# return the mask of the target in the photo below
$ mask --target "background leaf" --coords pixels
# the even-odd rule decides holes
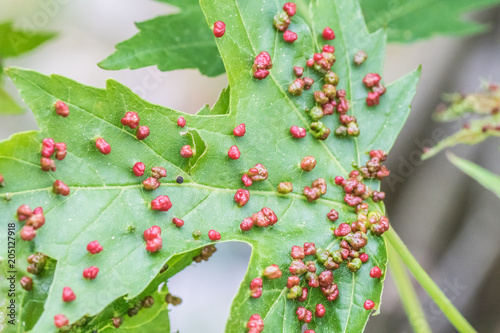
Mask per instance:
[[[53,284],[46,301],[44,311],[33,331],[48,332],[53,330],[53,315],[63,313],[73,322],[85,316],[97,316],[119,297],[137,298],[153,280],[163,265],[176,254],[191,251],[211,243],[207,236],[208,230],[215,229],[221,233],[222,241],[241,241],[250,244],[253,250],[248,271],[233,304],[226,332],[240,332],[251,315],[258,312],[264,319],[268,331],[299,331],[301,327],[294,314],[298,302],[285,299],[291,246],[313,241],[317,247],[336,249],[340,241],[332,236],[326,215],[333,207],[341,214],[335,225],[356,220],[354,210],[343,202],[343,192],[332,183],[335,176],[347,176],[353,162],[362,165],[369,159],[366,153],[372,149],[390,150],[407,116],[420,71],[411,73],[389,86],[378,107],[368,108],[365,102],[367,91],[361,81],[367,72],[382,72],[385,38],[383,32],[368,34],[358,2],[335,1],[331,3],[313,1],[295,16],[291,28],[301,36],[293,45],[286,44],[272,26],[272,18],[281,7],[272,0],[253,1],[235,0],[222,3],[203,1],[202,6],[209,25],[222,18],[230,29],[217,42],[228,73],[231,94],[224,93],[209,115],[189,115],[148,103],[115,81],[108,81],[106,89],[88,87],[57,75],[49,76],[13,68],[8,72],[38,121],[42,133],[19,134],[0,144],[0,169],[8,185],[0,190],[0,198],[6,198],[8,191],[13,199],[1,203],[0,218],[11,221],[16,208],[23,203],[45,207],[47,222],[34,239],[35,248],[58,261]],[[319,75],[308,69],[305,74],[315,79],[315,86],[298,98],[290,96],[284,89],[294,80],[292,66],[301,65],[322,46],[321,31],[326,24],[334,28],[337,61],[334,68],[352,106],[350,113],[357,117],[362,134],[356,139],[341,139],[331,135],[326,141],[317,141],[309,134],[301,140],[294,140],[289,133],[290,125],[310,126],[305,108],[313,105],[312,92],[322,86]],[[334,274],[341,294],[335,302],[329,302],[314,289],[305,305],[311,310],[318,301],[326,305],[328,315],[309,324],[319,332],[357,332],[363,330],[370,313],[362,308],[366,298],[380,303],[383,282],[369,277],[368,273],[373,264],[385,269],[387,258],[384,238],[370,236],[366,250],[371,259],[354,275],[343,264]],[[57,172],[45,173],[39,169],[40,143],[43,137],[53,137],[56,142],[65,141],[69,147],[65,161],[57,162]],[[235,206],[233,195],[241,186],[241,174],[257,163],[265,164],[270,175],[266,181],[252,185],[250,201],[242,208]],[[153,192],[144,191],[140,180],[132,174],[131,168],[139,159],[149,168],[156,165],[165,167],[169,174],[159,189]],[[238,223],[264,207],[270,207],[280,219],[273,227],[241,232]],[[282,278],[264,282],[264,293],[260,299],[249,299],[248,284],[269,264],[278,264],[284,273]],[[121,117],[129,110],[139,112],[141,124],[150,126],[151,134],[146,140],[137,141],[133,133],[120,124]],[[274,63],[270,76],[261,82],[253,79],[250,69],[256,55],[263,50],[269,51]],[[154,224],[162,227],[163,249],[154,255],[146,252],[142,232]],[[314,203],[308,203],[301,190],[320,176],[328,182],[328,192]],[[159,195],[168,195],[174,204],[168,213],[149,210],[149,202]],[[57,197],[50,192],[54,179],[61,179],[72,188],[70,197]],[[62,305],[58,289],[69,284],[77,295],[78,301]],[[94,147],[95,137],[104,137],[112,146],[112,154],[103,157]],[[181,146],[195,142],[198,147],[194,162],[183,159],[179,153]],[[297,166],[302,158],[311,155],[319,162],[313,172],[305,173]],[[70,117],[55,117],[53,106],[58,99],[70,105]],[[84,267],[97,265],[100,269],[98,279],[86,282],[81,276]],[[97,238],[105,250],[92,258],[86,253],[85,245]],[[369,60],[361,67],[353,66],[352,57],[360,48],[369,53]],[[285,196],[276,192],[277,184],[283,181],[293,181],[294,191]],[[240,123],[246,123],[247,131],[245,137],[235,138],[231,130]],[[227,151],[236,143],[242,154],[239,160],[228,160]],[[174,216],[184,219],[186,225],[178,230],[170,221]],[[186,128],[179,128],[175,122],[181,114],[187,119]],[[324,120],[328,127],[338,127],[338,120],[332,117]],[[200,240],[193,240],[191,233],[196,230],[203,232]],[[184,184],[178,184],[175,180],[179,175],[184,177]],[[370,182],[373,189],[379,189],[379,181]]]
[[[179,7],[179,13],[161,16],[145,22],[137,23],[140,32],[132,38],[117,45],[115,53],[98,64],[103,68],[114,70],[127,68],[134,69],[156,65],[162,71],[168,71],[177,69],[196,68],[203,74],[209,76],[216,76],[224,73],[224,67],[215,43],[213,34],[207,26],[198,0],[158,0]]]
[[[465,173],[474,179],[482,185],[494,193],[500,198],[500,176],[496,175],[472,162],[466,160],[458,157],[448,152],[447,156],[450,161],[457,167]]]
[[[429,0],[401,0],[393,1],[387,0],[381,1],[365,0],[361,0],[361,3],[368,27],[370,31],[375,31],[382,28],[386,30],[390,42],[407,43],[440,35],[463,36],[481,32],[485,30],[486,26],[461,18],[464,14],[496,5],[500,2],[499,0],[443,0],[439,1]]]

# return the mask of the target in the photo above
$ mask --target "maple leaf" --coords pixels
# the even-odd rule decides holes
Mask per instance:
[[[360,167],[370,160],[366,152],[375,149],[390,150],[409,113],[419,74],[418,70],[389,85],[378,106],[369,108],[365,102],[367,91],[361,80],[368,73],[381,73],[385,44],[384,32],[368,33],[357,1],[313,1],[294,16],[290,27],[300,38],[290,46],[272,26],[273,17],[282,9],[275,1],[229,1],[222,2],[202,1],[201,5],[209,25],[222,18],[226,24],[226,34],[216,41],[228,74],[230,88],[223,92],[219,101],[211,110],[204,108],[195,116],[148,103],[117,82],[109,80],[105,89],[89,87],[57,75],[47,76],[35,72],[13,68],[7,71],[37,119],[41,131],[18,134],[0,144],[0,170],[7,184],[0,191],[0,214],[2,220],[11,220],[20,204],[44,207],[46,222],[32,242],[35,249],[57,261],[51,286],[33,332],[54,331],[53,316],[62,312],[73,324],[85,316],[96,317],[120,297],[135,299],[152,283],[160,270],[173,256],[191,251],[212,243],[208,236],[210,229],[218,230],[222,241],[241,241],[253,246],[247,274],[233,303],[226,332],[242,332],[250,316],[257,313],[264,319],[266,332],[300,331],[301,326],[294,313],[300,304],[312,310],[317,302],[325,305],[327,315],[307,325],[319,332],[362,332],[370,313],[362,307],[367,298],[379,305],[384,280],[369,277],[370,268],[377,265],[385,272],[387,260],[384,238],[369,234],[365,251],[371,258],[354,274],[343,263],[334,273],[340,296],[330,303],[317,288],[311,290],[306,303],[287,299],[287,281],[291,246],[312,242],[319,248],[338,250],[340,240],[332,235],[328,213],[332,208],[340,213],[334,225],[356,221],[355,210],[343,201],[344,193],[333,181],[336,176],[347,177],[354,163]],[[320,32],[328,25],[335,31],[336,62],[333,67],[351,105],[349,113],[357,118],[361,133],[359,137],[339,138],[332,135],[324,141],[316,140],[310,133],[299,141],[291,136],[289,130],[292,125],[303,126],[310,132],[310,122],[304,108],[314,106],[312,89],[295,98],[285,90],[294,79],[292,67],[301,65],[324,45]],[[67,144],[68,156],[57,163],[57,171],[45,173],[39,167],[41,141],[45,136]],[[249,187],[250,201],[240,209],[234,201],[235,191],[243,187],[240,176],[257,163],[263,163],[270,177]],[[140,160],[148,169],[158,165],[167,169],[167,177],[156,191],[146,192],[141,183],[149,173],[138,179],[130,170]],[[275,212],[279,222],[268,228],[255,228],[245,233],[239,229],[240,221],[267,206]],[[283,273],[280,279],[264,280],[263,295],[257,299],[249,297],[249,282],[271,264],[277,264]],[[142,142],[136,139],[133,131],[121,125],[120,120],[131,109],[139,114],[141,125],[148,125],[152,134]],[[251,70],[254,59],[262,50],[270,53],[274,65],[265,81],[253,79]],[[153,254],[146,251],[142,232],[153,225],[162,227],[163,249]],[[328,191],[312,204],[301,191],[319,177],[326,179]],[[168,195],[173,205],[167,213],[150,210],[150,201],[160,195]],[[72,192],[66,198],[51,193],[55,179],[63,180]],[[70,115],[65,119],[54,114],[54,103],[59,99],[69,104]],[[104,138],[113,147],[110,155],[102,155],[93,144],[98,137]],[[63,286],[71,286],[78,299],[70,304],[62,304],[61,295]],[[299,165],[304,156],[314,156],[318,163],[312,172],[303,172]],[[98,278],[90,281],[82,278],[83,269],[93,265],[100,267]],[[105,250],[94,256],[89,255],[84,247],[97,238]],[[368,60],[361,66],[354,66],[352,58],[361,48],[367,52]],[[292,182],[294,191],[285,195],[276,192],[279,182]],[[239,147],[242,156],[235,161],[228,158],[228,150],[233,144]],[[185,145],[192,145],[194,156],[185,160],[178,151]],[[240,123],[246,123],[246,136],[235,137],[232,130]],[[322,87],[321,76],[311,70],[306,71],[316,82],[313,88]],[[330,127],[339,126],[336,117],[326,117],[323,122]],[[171,223],[173,217],[182,218],[186,223],[179,229]],[[177,127],[178,116],[186,117],[186,128]],[[366,181],[373,190],[379,190],[379,180]],[[109,323],[109,319],[94,322],[96,328]],[[382,211],[382,206],[369,201],[372,209]],[[201,231],[201,239],[193,239],[192,232]],[[182,184],[175,182],[178,176],[185,178]]]

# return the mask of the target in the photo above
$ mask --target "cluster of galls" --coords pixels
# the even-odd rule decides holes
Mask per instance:
[[[153,226],[144,231],[143,235],[144,239],[146,242],[146,250],[152,253],[159,251],[162,247],[162,245],[161,228],[158,226]]]
[[[250,318],[246,325],[249,331],[247,332],[250,333],[259,333],[263,331],[264,329],[264,323],[262,318],[257,314],[253,314]]]
[[[303,190],[303,193],[306,197],[309,202],[315,201],[316,200],[326,193],[327,187],[326,181],[322,178],[318,178],[312,182],[311,187],[305,186]]]
[[[245,218],[240,224],[241,231],[247,231],[251,230],[254,226],[261,227],[266,227],[271,226],[277,223],[278,219],[276,215],[270,208],[264,207],[259,212],[255,213],[250,217]]]
[[[382,162],[386,161],[387,157],[387,153],[382,150],[372,150],[369,154],[371,159],[367,162],[365,166],[359,168],[363,178],[374,178],[380,180],[382,180],[388,176],[389,176],[390,172],[385,166],[381,165]]]
[[[143,300],[139,300],[134,303],[132,307],[128,309],[127,313],[129,317],[132,317],[138,314],[139,311],[144,308],[149,308],[153,306],[154,304],[154,298],[151,296],[146,296]],[[115,328],[119,328],[123,321],[123,318],[119,317],[114,317],[113,319],[112,317],[113,325]]]
[[[284,4],[282,12],[278,14],[274,17],[273,22],[274,27],[283,33],[283,39],[289,43],[293,43],[298,37],[296,33],[289,30],[288,29],[291,22],[291,17],[295,16],[296,10],[296,3],[289,2]]]
[[[36,275],[40,274],[43,270],[47,261],[47,256],[41,253],[36,253],[31,255],[27,259],[28,264],[27,271],[28,273]],[[21,277],[20,283],[21,287],[27,291],[31,291],[33,287],[33,279],[27,276]]]
[[[379,74],[375,73],[369,73],[363,78],[363,82],[368,89],[370,90],[366,99],[366,104],[369,106],[373,106],[378,105],[380,101],[380,97],[385,94],[386,90],[385,86],[380,82],[381,78]]]
[[[272,61],[270,55],[265,51],[263,51],[256,56],[252,69],[254,78],[255,78],[259,80],[265,79],[269,74],[269,70],[273,67]]]
[[[20,232],[20,236],[22,240],[29,241],[33,240],[36,236],[36,230],[42,227],[45,223],[45,217],[43,213],[43,209],[39,206],[32,211],[30,207],[24,204],[20,206],[17,210],[17,217],[18,221],[26,221]]]
[[[142,182],[145,190],[150,191],[156,190],[161,184],[160,179],[167,176],[167,172],[165,168],[156,166],[151,169],[151,176]],[[134,174],[138,177],[144,175],[145,166],[142,162],[138,162],[134,165],[133,170]]]
[[[62,160],[66,157],[67,153],[67,145],[63,142],[57,143],[51,138],[46,138],[42,140],[42,148],[41,153],[42,157],[40,161],[40,166],[43,171],[56,171],[55,161],[50,158],[55,154],[55,158],[58,160]]]
[[[142,140],[146,139],[149,135],[150,134],[150,130],[148,126],[139,126],[140,121],[140,117],[139,116],[136,112],[131,111],[127,112],[126,112],[124,116],[121,120],[122,125],[127,126],[132,129],[136,129],[136,136],[138,140]],[[100,148],[101,152],[103,151]],[[96,145],[97,147],[97,143],[96,141]],[[104,151],[103,154],[105,154]]]
[[[390,172],[386,167],[380,164],[387,158],[387,154],[381,150],[372,150],[370,153],[371,160],[368,161],[364,167],[359,168],[361,171],[354,170],[349,174],[349,178],[345,179],[339,175],[335,179],[335,183],[343,188],[345,193],[344,200],[347,204],[353,207],[357,206],[370,197],[376,202],[384,200],[385,196],[385,192],[374,191],[369,187],[368,187],[361,181],[365,178],[374,178],[381,180],[388,176]]]
[[[268,177],[268,172],[264,165],[263,165],[259,163],[253,167],[248,170],[247,173],[244,174],[241,179],[244,184],[244,186],[248,187],[252,185],[254,181],[257,182],[263,181],[267,179]]]
[[[195,263],[199,263],[202,261],[208,261],[208,260],[217,250],[215,246],[213,245],[208,245],[204,247],[203,247],[200,254],[194,257],[193,256],[193,261],[197,262]]]

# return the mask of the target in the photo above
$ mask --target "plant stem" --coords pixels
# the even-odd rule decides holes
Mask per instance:
[[[396,284],[397,290],[404,307],[411,326],[416,333],[430,333],[432,332],[426,318],[421,304],[418,298],[404,266],[401,259],[390,242],[388,245],[390,273]]]
[[[394,230],[395,229],[391,227],[388,231],[384,233],[385,237],[393,247],[408,268],[419,283],[438,306],[455,328],[460,332],[477,332],[460,313],[447,297],[433,281],[420,265]]]

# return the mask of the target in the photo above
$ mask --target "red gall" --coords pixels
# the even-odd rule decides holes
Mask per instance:
[[[232,145],[234,146],[231,146],[228,152],[229,159],[230,158],[234,160],[239,159],[240,155],[240,152],[237,146],[236,145]]]
[[[151,201],[151,208],[152,210],[163,211],[168,211],[172,206],[172,204],[168,196],[164,195],[160,195],[155,199]]]
[[[251,230],[254,225],[254,222],[252,218],[248,217],[244,219],[243,220],[240,224],[240,229],[243,231],[247,231]]]
[[[193,156],[193,151],[190,145],[186,145],[181,148],[180,153],[183,158],[189,158]]]
[[[97,140],[96,138],[95,144],[96,148],[103,154],[106,155],[110,153],[111,151],[111,146],[102,138],[98,138]]]
[[[222,21],[218,21],[214,23],[213,32],[214,36],[218,38],[222,37],[225,33],[226,24]],[[182,125],[181,127],[183,127]]]
[[[83,277],[86,279],[94,279],[97,277],[99,270],[100,269],[95,266],[91,266],[91,267],[84,269],[83,273]]]
[[[212,229],[208,231],[208,236],[211,241],[218,241],[222,238],[221,237],[220,233]]]
[[[33,281],[31,277],[25,276],[21,278],[20,283],[21,287],[27,291],[31,291],[33,287]]]
[[[29,218],[33,213],[31,209],[28,205],[24,204],[20,206],[19,207],[17,210],[17,217],[18,221],[23,221]]]
[[[263,331],[264,329],[264,323],[262,319],[259,314],[255,314],[253,315],[252,315],[247,323],[247,327],[249,330],[249,332],[247,333],[259,333]]]
[[[184,225],[184,221],[182,219],[178,218],[174,218],[173,217],[172,222],[175,226],[179,228],[183,226]]]
[[[370,271],[370,277],[375,278],[380,278],[382,276],[382,272],[380,268],[378,266],[374,266]]]
[[[308,292],[308,288],[306,287],[302,287],[302,294],[298,297],[297,298],[298,301],[303,302],[307,300]]]
[[[312,255],[316,254],[316,248],[314,243],[304,243],[304,251],[305,255]]]
[[[283,38],[285,42],[292,43],[296,41],[298,37],[296,33],[289,30],[286,30],[283,35]]]
[[[307,156],[302,159],[300,166],[303,171],[309,172],[313,170],[316,165],[316,161],[314,157],[310,156]]]
[[[149,241],[147,241],[146,246],[146,250],[152,253],[159,251],[162,247],[162,238],[159,236]]]
[[[304,259],[305,257],[304,249],[302,247],[298,246],[292,246],[291,253],[291,257],[295,259]]]
[[[364,307],[366,310],[370,310],[374,308],[375,307],[375,303],[374,302],[370,300],[366,300],[364,303]]]
[[[70,287],[64,287],[63,289],[62,298],[63,302],[71,302],[75,300],[76,298],[76,296],[73,291]]]
[[[102,251],[103,249],[103,248],[99,243],[97,240],[95,241],[91,241],[93,242],[88,243],[87,248],[88,252],[92,254],[96,254]]]
[[[366,104],[369,106],[374,106],[379,105],[380,101],[380,94],[376,92],[368,92],[368,95],[366,99]]]
[[[327,218],[331,221],[335,221],[339,218],[339,214],[336,210],[332,209],[327,215]]]
[[[360,254],[359,259],[360,259],[362,263],[367,262],[369,259],[369,255],[365,253],[361,253],[363,254]]]
[[[139,115],[135,112],[131,111],[127,112],[126,112],[124,117],[121,120],[122,125],[130,127],[132,129],[134,129],[139,125],[140,119]]]
[[[136,162],[138,163],[135,163],[132,169],[133,172],[135,176],[139,177],[143,175],[144,175],[145,167],[144,163],[140,162]]]
[[[48,158],[52,156],[55,150],[55,143],[53,139],[51,138],[44,138],[42,141],[42,151],[41,153],[43,157],[47,157]]]
[[[334,46],[328,45],[324,45],[322,49],[323,52],[330,53],[334,53],[335,51],[335,50]]]
[[[274,264],[267,267],[263,270],[262,275],[269,279],[276,279],[281,277],[282,275],[282,273],[279,267],[275,264]]]
[[[326,311],[324,305],[320,303],[316,305],[315,314],[316,317],[321,318],[324,316]]]
[[[290,289],[295,286],[300,284],[300,278],[297,276],[289,276],[287,282],[287,288]]]
[[[161,236],[161,229],[160,227],[155,225],[149,228],[144,231],[143,236],[145,241],[150,241]]]
[[[233,129],[233,135],[239,137],[241,137],[245,135],[246,131],[245,124],[243,123],[241,124],[240,124]]]
[[[64,117],[67,117],[69,114],[69,108],[67,104],[62,101],[57,101],[54,105],[55,110],[57,115]]]
[[[379,83],[381,79],[380,75],[376,73],[369,73],[363,78],[363,82],[367,88],[371,88],[378,84],[380,84]]]
[[[53,170],[51,171],[56,171],[56,167],[55,163],[52,159],[48,158],[42,157],[40,161],[40,164],[42,171],[46,171],[47,172]]]
[[[295,66],[293,68],[294,75],[299,78],[302,77],[304,70],[304,68],[303,67]]]
[[[163,178],[167,176],[167,172],[165,168],[157,166],[156,166],[151,169],[152,174],[152,178],[153,177],[159,180],[159,179]]]
[[[259,163],[254,166],[254,167],[249,169],[247,173],[247,174],[252,181],[257,181],[257,182],[265,180],[268,178],[268,172],[264,165],[263,165]]]
[[[283,9],[287,14],[289,17],[293,17],[296,13],[296,4],[292,2],[288,2],[284,4]]]
[[[136,136],[138,140],[143,140],[147,138],[150,134],[150,130],[148,126],[139,126],[136,131]]]
[[[70,190],[68,186],[66,184],[59,180],[56,180],[53,184],[53,193],[55,194],[59,194],[63,196],[67,196],[70,194]]]
[[[66,143],[62,142],[58,143],[55,143],[55,147],[56,153],[55,158],[58,160],[62,160],[66,157],[67,153],[67,147]]]
[[[161,182],[157,179],[153,177],[150,177],[143,181],[143,185],[145,189],[145,190],[150,191],[156,190],[161,184]]]
[[[335,35],[333,30],[329,27],[325,27],[322,33],[322,37],[326,40],[331,40],[335,39]]]
[[[244,184],[245,187],[248,187],[252,185],[253,183],[252,179],[246,174],[244,174],[241,179]]]
[[[186,124],[186,121],[184,117],[179,117],[177,120],[177,125],[182,128],[184,128]]]
[[[61,314],[59,314],[54,316],[54,324],[57,328],[61,328],[69,324],[69,320],[67,319],[65,315]]]
[[[248,190],[242,189],[238,189],[234,196],[234,200],[237,204],[239,207],[243,207],[249,200],[250,196],[250,192]]]

